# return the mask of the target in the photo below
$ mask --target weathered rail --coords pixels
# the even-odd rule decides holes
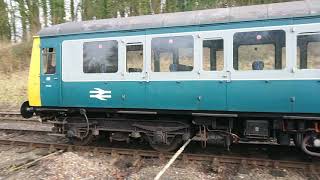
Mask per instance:
[[[29,119],[25,119],[21,116],[20,112],[16,111],[0,111],[0,121],[3,120],[21,121],[40,121],[42,120],[38,117],[36,117],[36,116]]]
[[[47,123],[43,123],[40,118],[35,116],[35,117],[28,119],[24,119],[19,112],[13,111],[0,111],[0,130],[3,131],[8,131],[13,132],[17,131],[24,132],[51,132],[52,124]]]
[[[273,160],[261,158],[252,158],[235,156],[198,154],[183,153],[179,158],[181,160],[185,162],[194,161],[202,161],[211,162],[213,168],[221,165],[225,165],[230,164],[242,166],[267,167],[278,169],[282,168],[299,170],[304,173],[319,178],[320,176],[320,165],[316,163],[309,162],[293,161]],[[23,146],[33,148],[46,148],[52,151],[62,150],[65,151],[90,151],[94,154],[101,153],[105,153],[109,154],[113,156],[119,155],[132,156],[136,158],[159,158],[160,160],[164,160],[169,158],[174,154],[170,153],[161,153],[156,151],[150,150],[133,149],[119,148],[101,147],[93,146],[79,146],[67,144],[50,143],[42,142],[21,141],[15,140],[0,139],[0,145]]]
[[[295,169],[299,170],[304,173],[320,179],[320,164],[318,163],[295,161],[273,160],[266,158],[258,158],[246,157],[234,155],[222,155],[202,154],[198,154],[184,153],[178,158],[184,162],[193,161],[204,161],[208,162],[212,164],[212,168],[218,167],[221,165],[226,165],[230,164],[235,165],[239,165],[239,167],[245,166],[266,167],[277,169],[285,168],[286,169]],[[0,145],[21,146],[25,146],[35,148],[47,148],[51,151],[57,150],[70,151],[81,151],[79,150],[91,151],[94,153],[106,153],[112,155],[112,156],[117,155],[133,156],[137,158],[158,158],[162,160],[170,158],[173,154],[171,153],[161,153],[156,151],[150,150],[136,149],[128,148],[112,148],[108,147],[86,146],[79,146],[67,144],[51,143],[39,142],[35,142],[16,140],[4,139],[0,139]],[[51,129],[27,128],[27,124],[39,125],[41,121],[38,117],[27,120],[22,118],[19,112],[12,111],[6,112],[0,112],[0,119],[1,125],[5,126],[9,122],[20,124],[26,124],[23,128],[11,127],[6,128],[0,127],[0,131],[10,131],[14,132],[16,131],[41,133],[49,133]]]

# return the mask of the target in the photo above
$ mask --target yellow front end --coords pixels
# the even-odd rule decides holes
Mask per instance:
[[[40,42],[40,37],[36,36],[35,38],[34,36],[33,43],[32,54],[29,72],[28,87],[28,95],[29,105],[32,106],[41,106],[40,86],[40,57],[41,53]]]

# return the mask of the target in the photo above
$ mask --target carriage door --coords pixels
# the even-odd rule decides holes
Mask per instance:
[[[293,90],[292,98],[294,98],[293,107],[292,111],[296,113],[319,113],[320,101],[320,95],[319,97],[320,89],[320,34],[320,30],[319,26],[307,26],[297,28],[295,33],[297,34],[296,39],[296,49],[297,53],[296,54],[297,60],[294,66],[296,67],[294,72],[295,78],[292,84],[292,92]],[[312,31],[318,30],[318,31],[314,32]]]
[[[252,31],[236,32],[229,37],[233,37],[233,68],[230,67],[231,76],[231,80],[227,87],[228,110],[235,111],[264,112],[290,112],[292,97],[289,92],[292,92],[290,79],[293,74],[285,68],[287,67],[286,60],[286,52],[287,48],[286,43],[286,31],[282,29],[272,29],[256,31],[258,29],[253,29]]]
[[[59,61],[58,63],[57,56],[59,50],[56,46],[47,44],[46,46],[42,46],[41,57],[41,98],[43,106],[59,106],[60,100],[60,80],[61,82],[60,76]]]
[[[201,54],[202,58],[202,65],[199,72],[200,78],[204,80],[201,85],[197,87],[203,87],[197,91],[201,93],[201,100],[199,104],[199,109],[224,110],[226,110],[227,105],[226,104],[226,88],[228,81],[228,73],[226,70],[227,64],[225,60],[227,59],[225,51],[228,50],[224,48],[227,41],[221,33],[217,34],[213,32],[214,33],[205,33],[201,36],[200,34],[202,46]]]
[[[124,75],[126,82],[124,89],[125,92],[122,94],[122,98],[124,107],[133,108],[143,108],[145,105],[145,98],[146,94],[145,85],[145,77],[146,73],[145,68],[145,37],[144,36],[140,37],[129,37],[124,41],[125,46],[124,50],[125,54],[125,70]]]

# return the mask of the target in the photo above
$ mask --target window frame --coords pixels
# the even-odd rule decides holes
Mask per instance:
[[[177,33],[173,32],[153,34],[147,33],[146,37],[145,35],[146,41],[146,55],[145,53],[146,59],[146,81],[175,81],[179,82],[185,80],[192,80],[199,79],[199,75],[198,73],[200,68],[200,63],[198,60],[200,57],[199,47],[200,45],[199,36],[199,32],[194,31],[190,32],[181,32]],[[169,72],[153,72],[151,68],[152,62],[151,57],[152,55],[151,50],[152,52],[151,42],[153,38],[164,37],[175,37],[177,36],[192,36],[194,40],[194,46],[193,50],[194,58],[193,70],[191,71]]]
[[[308,32],[306,33],[297,33],[296,38],[296,50],[295,48],[296,54],[296,59],[295,64],[294,68],[295,67],[297,71],[308,71],[306,70],[315,71],[320,70],[320,68],[317,69],[313,68],[301,68],[298,66],[298,62],[301,61],[301,57],[297,57],[298,53],[298,37],[301,36],[315,35],[319,35],[320,37],[320,32],[314,32],[310,33]],[[316,42],[320,43],[320,41],[311,41],[307,43],[306,48],[307,52],[306,53],[308,54],[308,47],[309,43]],[[306,62],[308,66],[308,55],[306,61]],[[301,50],[300,47],[299,50]],[[300,65],[301,67],[301,64]]]
[[[197,73],[200,80],[214,80],[222,82],[227,81],[228,77],[230,60],[231,61],[233,60],[232,59],[230,55],[233,51],[230,51],[232,46],[232,39],[230,39],[231,34],[233,33],[229,30],[208,30],[204,31],[200,31],[198,35],[199,43],[198,41],[199,50],[198,48],[199,54],[199,68]],[[205,71],[203,68],[203,41],[206,40],[220,40],[218,39],[223,39],[224,53],[224,63],[223,70],[221,71]]]
[[[123,64],[123,50],[122,39],[125,37],[108,37],[104,38],[92,38],[86,39],[64,40],[62,43],[62,52],[61,56],[62,72],[62,82],[98,82],[115,81],[119,81],[123,79],[123,68],[122,70]],[[118,72],[114,73],[83,73],[83,44],[86,42],[107,41],[111,41],[114,40],[118,42]]]
[[[138,42],[127,42],[124,44],[125,54],[124,58],[125,64],[124,62],[125,68],[125,73],[128,74],[139,74],[145,72],[145,44],[142,42],[136,41]],[[130,46],[134,46],[137,45],[141,45],[142,47],[142,54],[143,52],[142,61],[142,71],[140,72],[128,72],[127,69],[127,47]]]
[[[292,50],[293,58],[292,56],[293,62],[292,69],[289,70],[294,74],[294,79],[298,80],[313,79],[319,80],[320,78],[320,69],[299,69],[297,65],[298,65],[297,50],[297,44],[298,36],[301,35],[316,34],[320,34],[320,23],[315,23],[311,24],[304,24],[291,26],[292,42],[292,46],[293,46]]]
[[[281,26],[256,27],[245,28],[241,29],[234,29],[228,30],[230,38],[231,43],[229,47],[232,51],[228,53],[231,57],[228,60],[228,70],[226,71],[230,72],[230,79],[231,81],[236,80],[266,80],[267,83],[270,80],[276,80],[291,79],[292,77],[292,72],[291,72],[293,65],[292,59],[294,59],[294,57],[292,51],[293,44],[292,27],[290,26],[285,26],[281,25]],[[285,61],[286,65],[283,69],[273,70],[262,70],[238,71],[234,69],[233,64],[234,62],[233,57],[234,51],[233,53],[234,44],[233,39],[235,34],[239,32],[247,32],[266,31],[270,31],[272,30],[283,30],[285,33],[286,50],[286,54]]]
[[[232,36],[232,71],[239,72],[257,72],[261,71],[264,72],[283,71],[288,69],[288,52],[290,45],[289,47],[288,40],[288,29],[285,27],[275,28],[277,27],[268,27],[264,28],[254,28],[242,29],[234,32]],[[286,54],[285,59],[281,59],[283,63],[284,62],[285,62],[285,66],[283,68],[279,69],[274,68],[274,69],[255,70],[239,70],[239,47],[242,45],[238,46],[236,53],[238,53],[238,59],[237,65],[238,63],[238,69],[235,69],[234,65],[235,61],[234,56],[234,38],[237,33],[241,33],[260,32],[264,32],[266,31],[283,31],[285,34],[285,44]],[[250,46],[253,45],[274,45],[275,51],[275,55],[274,60],[276,61],[276,47],[275,43],[269,43],[267,44],[250,44]],[[283,48],[283,46],[281,49],[282,52]],[[275,66],[276,64],[276,62],[274,62]]]
[[[241,80],[248,79],[252,80],[293,79],[312,78],[319,77],[320,70],[316,69],[294,69],[297,65],[297,57],[296,53],[297,41],[297,34],[302,33],[312,32],[318,29],[317,33],[320,33],[320,24],[277,26],[269,27],[254,27],[239,29],[212,30],[177,33],[162,33],[155,34],[147,31],[145,35],[131,36],[124,36],[103,38],[68,40],[62,41],[62,49],[56,49],[56,55],[62,51],[61,57],[61,62],[56,61],[57,65],[61,63],[62,81],[67,82],[104,81],[119,81],[123,80],[136,81],[143,81],[147,80],[160,81],[164,80],[169,81],[192,80],[225,80],[224,76],[230,71],[231,76],[230,80]],[[250,71],[235,71],[233,67],[233,35],[238,32],[265,31],[268,30],[283,30],[286,34],[286,65],[284,69],[274,70]],[[185,36],[192,35],[194,39],[194,67],[192,71],[180,72],[151,72],[151,39],[157,37]],[[107,41],[109,40],[116,40],[118,43],[118,72],[116,73],[87,74],[77,72],[77,69],[69,72],[77,63],[82,64],[83,59],[78,57],[79,51],[82,57],[83,42],[102,41]],[[224,67],[223,71],[203,71],[203,56],[202,54],[203,40],[211,40],[213,39],[223,39],[224,43]],[[144,45],[144,64],[143,73],[126,73],[126,44],[124,43],[142,41]],[[55,73],[60,73],[57,68]],[[310,73],[302,73],[307,71]],[[83,69],[81,64],[81,70]],[[73,62],[70,61],[72,58]],[[132,75],[137,74],[137,76]]]

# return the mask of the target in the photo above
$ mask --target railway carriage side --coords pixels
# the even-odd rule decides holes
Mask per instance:
[[[55,124],[54,131],[58,134],[65,134],[74,143],[88,143],[93,137],[104,131],[109,132],[109,140],[124,141],[143,137],[148,140],[153,147],[159,150],[173,150],[184,140],[191,138],[206,143],[220,144],[229,147],[231,143],[253,141],[290,145],[293,139],[295,145],[301,147],[308,153],[314,155],[306,146],[320,147],[319,135],[320,131],[320,53],[320,30],[319,17],[301,18],[230,23],[209,25],[163,28],[129,31],[107,32],[35,38],[29,80],[29,104],[23,104],[22,113],[28,116],[34,112]]]

